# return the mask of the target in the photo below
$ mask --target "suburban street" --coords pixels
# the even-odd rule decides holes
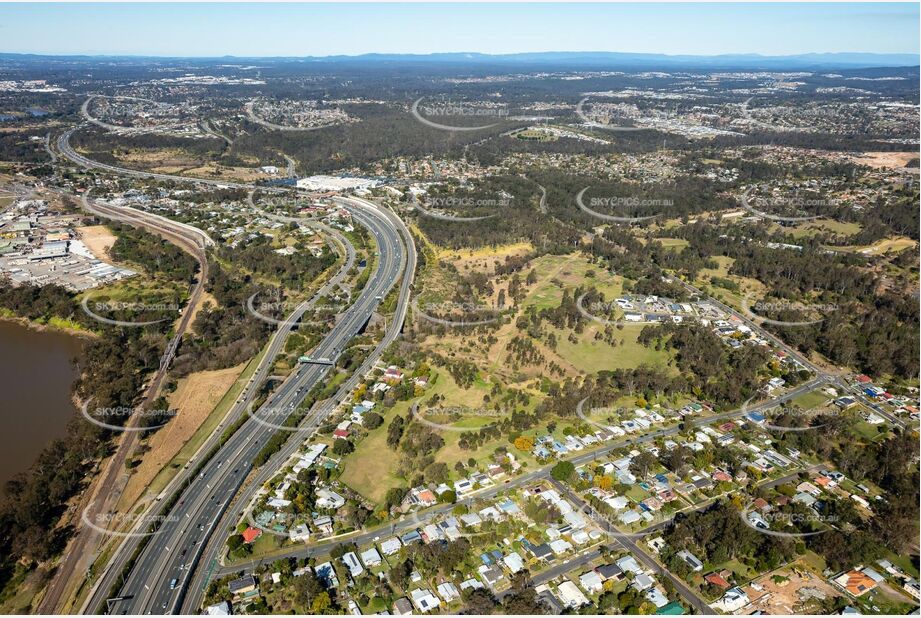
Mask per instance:
[[[236,431],[185,490],[155,535],[151,536],[121,588],[118,601],[113,601],[112,611],[120,613],[177,612],[181,606],[189,583],[208,541],[217,528],[218,521],[234,497],[249,472],[253,459],[276,429],[278,410],[293,409],[313,386],[325,376],[329,369],[327,365],[303,364],[293,378],[286,381],[255,414],[253,418]],[[315,356],[336,359],[349,339],[358,334],[383,297],[398,279],[405,252],[398,232],[390,227],[390,220],[374,210],[355,207],[353,214],[357,220],[368,226],[378,243],[380,259],[362,294],[314,351]],[[318,414],[310,423],[315,425],[322,420]]]
[[[195,470],[195,462],[202,454],[210,452],[217,446],[224,428],[231,425],[246,412],[255,397],[259,387],[267,378],[275,358],[282,349],[288,335],[294,329],[305,312],[314,306],[317,301],[336,289],[346,278],[354,265],[356,256],[354,247],[341,233],[327,226],[318,227],[333,240],[331,244],[338,249],[343,261],[332,277],[307,300],[296,307],[282,320],[269,342],[266,349],[239,397],[230,408],[214,432],[200,447],[185,466],[158,495],[156,501],[150,503],[131,530],[135,534],[143,531],[153,512],[157,510],[161,499],[170,495],[187,482]],[[109,561],[92,588],[92,592],[84,603],[84,610],[103,601],[107,590],[113,585],[113,578],[124,566],[126,560],[132,554],[142,537],[138,536],[122,537],[114,558]]]
[[[110,587],[118,580],[120,593],[111,601],[110,612],[141,613],[148,611],[178,611],[200,558],[221,517],[239,490],[265,440],[275,432],[280,410],[292,410],[330,369],[327,364],[305,364],[278,388],[253,417],[231,436],[199,474],[190,480],[176,506],[162,518],[160,528],[150,536],[127,577],[122,578],[122,571],[131,552],[124,545],[105,576],[100,579],[86,604],[90,611],[102,609]],[[360,297],[345,312],[327,336],[312,353],[318,358],[328,358],[334,362],[350,339],[360,332],[385,295],[403,275],[396,315],[380,345],[343,387],[349,388],[370,369],[385,347],[397,337],[408,309],[408,300],[416,254],[408,231],[396,216],[364,200],[342,198],[340,203],[373,234],[378,247],[379,260]],[[131,176],[136,175],[190,183],[204,182],[224,186],[230,185],[171,175],[155,175],[97,163],[73,151],[68,144],[72,128],[59,138],[58,147],[62,154],[82,166]],[[289,456],[334,408],[327,404],[309,415],[299,430],[276,457]],[[216,440],[222,427],[211,437]],[[251,184],[238,187],[252,189]],[[274,471],[270,464],[264,469]],[[120,562],[121,568],[111,568]],[[161,559],[168,554],[171,560]]]
[[[454,508],[454,504],[438,505],[391,523],[356,533],[272,552],[260,558],[258,563],[275,560],[281,557],[304,558],[327,553],[335,546],[342,543],[368,544],[385,535],[401,534],[419,528],[436,517],[447,514]],[[723,413],[685,420],[685,426],[689,428],[706,425],[743,416],[749,412],[762,411],[799,396],[825,383],[825,379],[814,379],[774,399],[746,409],[742,408]],[[578,466],[599,460],[611,452],[625,447],[647,443],[661,437],[676,435],[682,431],[681,426],[676,425],[637,436],[610,442],[602,447],[581,453],[564,459]],[[538,469],[517,476],[507,481],[477,491],[461,498],[457,504],[470,505],[477,501],[489,499],[499,494],[537,481],[550,479],[550,472],[554,464],[549,464]],[[217,577],[246,570],[250,562],[224,565],[215,569],[213,576]]]

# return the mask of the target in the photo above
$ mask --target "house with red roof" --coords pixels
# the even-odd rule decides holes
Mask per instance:
[[[247,527],[242,534],[243,539],[246,544],[249,544],[253,542],[262,535],[262,530],[258,528],[251,527]]]
[[[714,572],[709,574],[704,577],[705,581],[706,581],[723,589],[727,589],[731,587],[731,585],[720,573]]]

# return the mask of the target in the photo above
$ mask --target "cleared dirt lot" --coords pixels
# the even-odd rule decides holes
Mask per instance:
[[[910,160],[919,158],[918,152],[866,152],[859,155],[851,157],[854,162],[871,167],[876,169],[889,168],[893,169],[904,168]],[[916,173],[918,168],[914,168]]]
[[[753,602],[746,609],[745,614],[757,609],[769,614],[813,613],[817,608],[817,603],[819,599],[843,596],[820,576],[807,569],[797,566],[797,568],[783,567],[759,578],[752,584],[743,588]]]
[[[96,225],[94,226],[86,226],[75,228],[79,238],[83,242],[96,258],[106,261],[110,261],[109,252],[116,239],[116,237],[109,228],[103,225]]]

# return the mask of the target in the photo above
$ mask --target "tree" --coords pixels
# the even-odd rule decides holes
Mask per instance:
[[[524,436],[520,436],[514,440],[514,446],[518,449],[525,452],[529,452],[533,449],[534,445],[534,441],[532,438]]]
[[[328,591],[324,591],[316,595],[311,605],[311,609],[314,614],[323,614],[331,605],[331,600]]]
[[[299,577],[293,579],[292,586],[294,596],[294,600],[297,605],[306,609],[310,608],[312,602],[317,596],[325,591],[323,584],[312,571],[311,571]]]
[[[230,551],[234,552],[244,545],[244,540],[241,534],[234,534],[227,539],[227,545]]]
[[[394,450],[398,445],[403,434],[405,425],[405,419],[401,416],[398,415],[393,418],[388,427],[387,445]]]
[[[594,477],[594,485],[600,489],[604,491],[609,491],[613,484],[613,479],[609,476],[598,475]]]
[[[494,595],[488,590],[483,587],[478,589],[469,589],[464,592],[464,596],[465,605],[461,612],[462,614],[473,615],[488,615],[494,613],[498,603]]]
[[[570,461],[559,461],[551,470],[551,476],[555,479],[562,482],[570,480],[575,473],[575,467]]]
[[[645,479],[649,473],[649,472],[659,461],[650,453],[646,451],[643,451],[630,461],[630,470],[641,479]]]
[[[375,412],[367,412],[362,419],[362,425],[368,429],[371,430],[375,429],[379,427],[383,424],[383,417],[379,414]]]
[[[449,475],[447,464],[440,462],[434,462],[426,467],[423,473],[426,482],[438,485],[446,481]]]
[[[333,445],[333,452],[337,455],[343,456],[353,452],[354,451],[354,447],[350,441],[341,438],[337,438]]]
[[[385,498],[386,504],[390,507],[398,506],[401,503],[407,492],[406,488],[398,487],[393,487],[387,491]]]
[[[511,615],[534,615],[546,614],[548,610],[535,591],[528,572],[520,571],[511,577],[509,594],[504,597],[502,603],[503,613]]]

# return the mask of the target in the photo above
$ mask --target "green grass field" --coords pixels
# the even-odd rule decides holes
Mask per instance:
[[[645,346],[637,342],[637,338],[645,326],[640,324],[625,324],[622,330],[615,328],[615,335],[618,345],[613,347],[603,341],[597,341],[593,338],[598,326],[593,324],[576,336],[577,342],[573,343],[568,340],[569,331],[552,330],[557,335],[558,343],[556,351],[562,358],[571,363],[581,372],[592,373],[603,370],[634,368],[644,364],[662,367],[666,367],[671,357],[668,351],[657,351],[653,348]],[[620,345],[621,338],[624,343]]]
[[[822,219],[803,223],[791,228],[784,228],[778,225],[772,225],[772,231],[780,231],[791,234],[796,238],[806,238],[814,236],[819,233],[824,233],[829,232],[845,236],[850,236],[859,233],[862,228],[860,224],[852,222],[844,222],[827,219]]]
[[[671,238],[666,237],[662,238],[656,238],[655,240],[662,244],[666,248],[673,249],[679,251],[690,245],[690,243],[687,240],[678,238]]]
[[[792,403],[804,410],[809,410],[821,406],[827,402],[831,397],[817,389],[799,396],[793,399]]]
[[[399,402],[383,415],[384,422],[380,427],[372,431],[357,444],[354,452],[343,458],[340,464],[342,468],[340,480],[364,497],[376,503],[382,502],[389,488],[407,484],[404,480],[393,473],[399,465],[399,453],[387,445],[387,427],[396,415],[408,416],[409,402]]]

